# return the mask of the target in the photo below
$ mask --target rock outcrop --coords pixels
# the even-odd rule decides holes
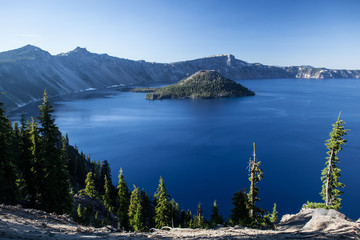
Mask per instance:
[[[87,227],[76,223],[67,215],[62,215],[50,214],[39,210],[29,209],[24,209],[19,206],[0,205],[0,239],[8,240],[9,239],[91,239],[99,238],[104,239],[143,239],[147,238],[154,239],[264,239],[360,239],[360,223],[355,222],[348,219],[342,214],[338,212],[330,210],[316,210],[308,209],[300,211],[300,213],[292,215],[285,215],[275,230],[267,230],[253,229],[241,227],[228,227],[220,226],[215,229],[197,229],[175,228],[154,229],[150,232],[139,232],[135,233],[127,232],[122,232],[111,226],[106,226],[101,228]]]

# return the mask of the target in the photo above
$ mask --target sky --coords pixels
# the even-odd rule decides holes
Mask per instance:
[[[218,0],[59,0],[0,0],[0,52],[18,48],[28,44],[34,45],[53,54],[71,51],[78,46],[87,48],[92,53],[106,53],[113,56],[135,60],[144,60],[152,62],[171,62],[189,60],[219,54],[233,54],[236,58],[252,63],[258,63],[281,66],[306,65],[339,69],[360,69],[360,0]]]

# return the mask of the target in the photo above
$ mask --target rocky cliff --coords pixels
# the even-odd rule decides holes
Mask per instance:
[[[307,66],[297,67],[279,67],[248,63],[237,59],[232,55],[218,55],[194,60],[171,63],[153,63],[142,61],[136,61],[113,57],[106,54],[96,54],[79,47],[70,52],[57,55],[53,55],[35,46],[29,45],[18,49],[0,53],[0,91],[6,95],[0,97],[0,101],[5,103],[5,108],[12,109],[40,98],[45,88],[50,96],[60,95],[93,88],[104,88],[116,85],[123,85],[140,84],[153,82],[174,83],[200,70],[215,70],[225,77],[233,79],[301,78],[360,78],[360,70],[333,70],[322,68],[315,68]]]

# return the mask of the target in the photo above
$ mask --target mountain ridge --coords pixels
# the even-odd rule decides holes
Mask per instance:
[[[44,89],[47,89],[49,96],[55,96],[72,93],[91,88],[104,88],[115,85],[127,85],[153,83],[174,83],[200,70],[215,70],[225,77],[236,80],[245,79],[299,78],[360,78],[360,70],[334,70],[323,68],[314,68],[307,66],[299,66],[281,67],[265,65],[258,63],[250,63],[237,59],[232,54],[221,54],[192,60],[166,63],[147,62],[143,60],[133,60],[89,52],[86,48],[78,47],[71,51],[55,55],[32,45],[27,45],[21,48],[0,53],[0,92],[5,93],[0,99],[9,111],[23,105],[41,98]]]

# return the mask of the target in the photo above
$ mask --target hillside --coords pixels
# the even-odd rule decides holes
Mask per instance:
[[[189,77],[182,80],[177,83],[172,85],[159,88],[153,93],[147,93],[145,97],[152,100],[161,99],[188,98],[211,98],[232,97],[251,96],[255,95],[255,93],[243,86],[229,79],[225,78],[215,71],[208,71],[202,70],[194,74]]]
[[[1,102],[5,102],[5,107],[10,110],[41,98],[45,87],[51,97],[95,88],[105,88],[113,86],[139,84],[158,82],[167,83],[174,83],[191,75],[202,69],[215,70],[223,76],[234,80],[243,79],[299,78],[360,78],[360,70],[335,70],[305,66],[297,67],[279,67],[263,65],[258,63],[249,63],[237,59],[232,55],[217,55],[193,60],[170,63],[152,63],[144,61],[136,61],[114,57],[104,54],[96,54],[79,47],[67,53],[53,55],[35,46],[28,45],[21,48],[0,53],[0,92],[5,93],[1,98]]]
[[[230,227],[225,227],[220,225],[214,229],[202,229],[176,228],[164,227],[163,230],[157,229],[153,229],[149,232],[120,232],[116,228],[109,226],[100,228],[88,227],[75,223],[68,215],[62,215],[50,214],[39,210],[29,209],[25,209],[19,206],[0,205],[0,238],[5,240],[10,239],[92,239],[96,238],[109,239],[172,239],[261,239],[360,239],[360,223],[349,220],[346,216],[333,210],[316,209],[315,211],[310,209],[301,210],[298,214],[290,215],[284,215],[279,224],[277,224],[276,230],[264,230],[245,228],[240,226]]]

